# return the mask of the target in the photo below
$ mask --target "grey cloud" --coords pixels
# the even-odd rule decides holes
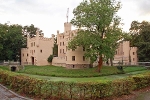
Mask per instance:
[[[142,16],[145,15],[146,15],[150,14],[150,0],[137,0],[136,3],[137,1],[138,10]]]
[[[4,3],[2,4],[1,2],[0,7],[0,11],[3,10],[5,10],[5,12],[11,14],[9,13],[16,14],[21,14],[26,13],[24,12],[31,14],[29,13],[38,14],[49,14],[47,13],[51,14],[55,14],[54,13],[62,10],[61,7],[57,6],[58,5],[53,5],[53,4],[49,2],[45,3],[42,2],[45,0],[9,0],[12,2],[7,2],[6,0],[2,2]]]

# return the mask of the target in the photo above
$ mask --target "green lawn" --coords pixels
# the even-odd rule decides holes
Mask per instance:
[[[97,72],[97,68],[93,68],[81,69],[68,69],[63,67],[49,66],[25,66],[25,69],[18,72],[21,73],[25,73],[35,75],[47,76],[58,77],[95,77],[102,76],[113,75],[120,74],[125,72],[125,73],[138,71],[141,70],[145,70],[145,68],[143,67],[126,67],[124,68],[124,72],[120,71],[115,67],[105,66],[103,66],[101,72],[99,73]]]
[[[7,70],[9,70],[9,67],[7,66],[0,66],[0,69]]]
[[[114,75],[104,76],[94,77],[90,77],[78,78],[80,77],[76,78],[64,77],[56,77],[46,76],[34,75],[22,73],[19,74],[24,75],[31,77],[39,79],[42,79],[52,81],[60,81],[75,82],[105,82],[114,80],[118,79],[122,79],[133,75],[144,73],[150,73],[150,70],[143,70],[141,71],[131,72],[124,74]]]
[[[121,71],[120,71],[115,67],[110,67],[104,66],[102,69],[101,73],[99,73],[97,72],[97,68],[80,69],[68,69],[63,67],[49,66],[25,66],[25,69],[21,71],[20,72],[20,73],[24,73],[38,75],[48,76],[59,77],[93,77],[100,76],[109,75],[121,73]]]
[[[134,75],[142,73],[149,72],[150,74],[150,70],[146,70],[146,68],[142,67],[128,67],[130,66],[123,67],[124,71],[125,72],[119,71],[116,67],[104,66],[103,65],[101,72],[99,73],[95,70],[97,70],[97,68],[79,69],[67,69],[63,67],[49,66],[25,66],[25,69],[18,72],[17,73],[22,75],[26,75],[34,78],[50,80],[51,81],[61,81],[78,82],[104,82],[117,79],[121,79],[127,77],[131,75]],[[6,66],[0,66],[0,68],[4,70],[8,70],[8,67]]]

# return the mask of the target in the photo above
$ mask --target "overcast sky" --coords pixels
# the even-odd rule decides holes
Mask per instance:
[[[66,15],[67,11],[67,8],[69,8],[69,22],[73,17],[72,10],[81,2],[84,0],[0,0],[0,23],[4,24],[5,23],[10,22],[10,24],[19,24],[24,26],[34,24],[36,28],[37,27],[41,29],[46,37],[51,37],[51,34],[56,34],[57,30],[61,31],[62,33],[64,29],[63,25],[65,24],[63,23],[67,21]],[[122,19],[122,21],[124,24],[123,29],[124,31],[128,31],[130,27],[131,22],[134,20],[140,21],[147,20],[145,21],[150,21],[150,0],[120,0],[122,5],[122,7],[118,14]]]

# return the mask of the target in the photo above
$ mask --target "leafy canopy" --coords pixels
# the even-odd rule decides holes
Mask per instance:
[[[130,34],[132,38],[131,39],[131,45],[134,46],[138,47],[138,51],[137,52],[139,61],[150,61],[150,22],[144,21],[142,22],[134,21],[131,23]]]
[[[0,24],[0,60],[15,60],[15,61],[20,59],[21,48],[25,46],[23,44],[25,43],[24,38],[22,34],[22,26],[16,24],[12,25],[4,24]]]
[[[73,10],[74,18],[70,22],[78,28],[79,28],[77,35],[69,42],[69,46],[67,46],[71,49],[75,49],[79,46],[83,46],[85,49],[85,56],[90,58],[92,62],[96,61],[96,60],[98,57],[103,55],[103,58],[107,58],[105,59],[111,58],[113,57],[115,50],[117,47],[117,41],[121,39],[122,37],[122,32],[120,28],[119,27],[121,18],[116,14],[120,8],[120,2],[118,2],[114,0],[84,0]]]

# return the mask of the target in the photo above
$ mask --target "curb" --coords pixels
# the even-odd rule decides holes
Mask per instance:
[[[14,92],[10,90],[6,87],[1,84],[0,83],[0,87],[1,87],[5,89],[9,92],[13,94],[19,98],[21,99],[28,100],[34,100],[32,99],[21,96]]]

